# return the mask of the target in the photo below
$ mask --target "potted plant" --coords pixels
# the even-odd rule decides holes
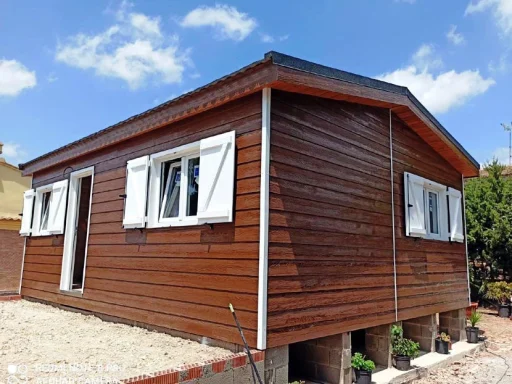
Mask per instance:
[[[411,358],[416,358],[419,354],[419,344],[409,339],[403,337],[403,330],[401,326],[393,325],[391,330],[392,354],[393,354],[394,366],[399,370],[405,371],[410,369],[411,363]]]
[[[352,356],[351,365],[355,372],[356,378],[356,384],[371,384],[372,380],[372,372],[375,368],[375,363],[371,360],[365,358],[367,357],[362,354],[358,352]]]
[[[470,323],[470,327],[466,327],[466,331],[467,341],[469,343],[478,343],[479,339],[479,328],[475,326],[481,321],[482,315],[481,313],[480,313],[475,310],[467,318]]]
[[[505,318],[510,316],[509,299],[512,293],[512,284],[509,284],[504,281],[500,281],[487,284],[487,290],[485,296],[488,299],[499,302],[498,311],[498,316]]]
[[[444,354],[449,354],[451,339],[449,335],[443,332],[440,334],[438,334],[435,340],[435,348],[437,353]]]

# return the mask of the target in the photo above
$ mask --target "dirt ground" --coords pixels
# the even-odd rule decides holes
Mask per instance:
[[[188,363],[199,362],[232,354],[228,350],[204,345],[191,341],[122,324],[105,322],[94,316],[88,316],[58,309],[51,306],[22,300],[15,302],[0,302],[0,383],[19,383],[36,382],[40,383],[85,382],[113,382],[142,374],[175,367]]]
[[[512,321],[508,319],[497,318],[496,312],[484,310],[483,320],[479,326],[481,330],[485,331],[486,343],[486,349],[473,356],[469,356],[464,359],[449,366],[432,372],[428,377],[414,382],[417,384],[508,384],[512,384]]]

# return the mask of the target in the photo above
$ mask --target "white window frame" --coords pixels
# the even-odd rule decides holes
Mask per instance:
[[[36,188],[35,193],[34,210],[33,214],[32,229],[32,236],[48,236],[52,235],[48,228],[45,230],[40,230],[41,223],[41,219],[43,198],[43,194],[48,192],[52,193],[53,188],[53,184],[50,184]],[[49,203],[51,205],[51,195]],[[48,209],[50,208],[48,205]]]
[[[69,292],[83,294],[85,282],[85,275],[87,260],[88,243],[89,237],[93,190],[94,186],[94,166],[70,173],[69,194],[67,205],[66,223],[64,239],[63,258],[61,273],[60,290],[63,292]],[[76,240],[75,234],[76,222],[78,218],[78,204],[80,197],[80,192],[79,183],[81,178],[91,176],[91,183],[88,224],[86,238],[82,287],[81,289],[72,289],[72,283],[73,269]]]
[[[412,237],[418,237],[432,240],[449,241],[450,235],[448,228],[448,218],[447,187],[444,185],[411,173],[406,172],[404,176],[405,183],[404,186],[405,188],[404,193],[407,198],[409,189],[407,182],[409,176],[418,180],[417,185],[423,185],[423,202],[424,216],[425,234],[420,236],[409,236]],[[433,233],[430,232],[430,220],[428,198],[428,193],[430,192],[436,193],[438,197],[438,216],[439,234]],[[408,208],[405,208],[406,222],[406,226],[409,225]],[[406,200],[406,204],[408,204],[408,200]]]
[[[199,224],[199,219],[195,216],[186,216],[188,185],[188,160],[195,158],[200,158],[200,141],[157,153],[150,156],[150,168],[148,202],[148,228],[157,228],[177,226],[190,226]],[[181,163],[179,216],[174,218],[161,218],[160,206],[161,176],[162,166],[165,162],[177,159],[181,157]]]

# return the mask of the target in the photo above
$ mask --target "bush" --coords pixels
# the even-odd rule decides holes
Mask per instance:
[[[472,328],[473,328],[480,322],[482,318],[482,314],[474,310],[475,311],[472,311],[470,316],[468,316],[468,320],[470,323]]]
[[[506,304],[510,298],[512,294],[512,283],[510,284],[504,281],[500,281],[498,282],[488,283],[486,287],[486,291],[485,296],[488,299],[492,300],[497,301],[503,304]]]
[[[354,369],[365,371],[372,371],[375,369],[375,365],[373,361],[368,359],[368,360],[364,358],[367,357],[361,354],[362,353],[356,352],[352,357],[351,364]]]
[[[413,358],[417,357],[419,354],[419,344],[409,339],[403,337],[403,329],[399,326],[393,325],[391,330],[392,342],[392,354],[399,356],[407,356]]]

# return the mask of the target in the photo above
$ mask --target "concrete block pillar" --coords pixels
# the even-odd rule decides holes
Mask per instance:
[[[342,334],[342,346],[341,361],[340,384],[351,384],[353,380],[353,376],[351,364],[352,351],[351,344],[351,332],[347,332]]]
[[[270,348],[265,351],[265,357],[264,376],[265,384],[288,384],[289,347],[290,346],[286,345],[280,347]]]
[[[419,343],[422,351],[430,352],[435,351],[435,338],[437,335],[437,324],[436,315],[434,314],[406,320],[402,321],[402,325],[404,333],[404,337],[408,338]]]
[[[384,366],[388,368],[392,366],[391,349],[392,351],[391,342],[391,328],[392,324],[387,324],[365,329],[365,338],[366,354],[368,358],[374,361],[376,365]]]
[[[466,334],[465,330],[466,324],[466,316],[465,309],[459,309],[446,312],[439,313],[439,328],[440,332],[444,332],[448,333],[453,341],[459,341],[466,340]]]

